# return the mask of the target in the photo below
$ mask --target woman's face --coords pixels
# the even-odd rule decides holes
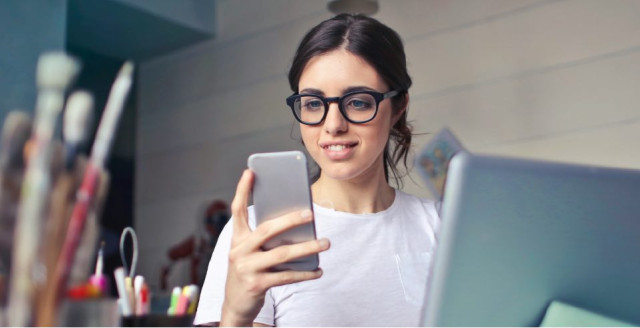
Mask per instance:
[[[325,121],[315,126],[300,125],[301,135],[308,152],[322,169],[322,175],[336,180],[352,180],[358,178],[369,179],[383,171],[383,153],[391,128],[401,113],[393,115],[390,98],[380,102],[377,115],[372,121],[361,124],[350,123],[343,117],[336,102],[331,102]],[[314,57],[307,63],[299,81],[299,93],[317,94],[326,97],[339,97],[355,88],[377,91],[382,93],[390,91],[389,88],[374,68],[361,58],[343,49],[339,49],[328,53]]]

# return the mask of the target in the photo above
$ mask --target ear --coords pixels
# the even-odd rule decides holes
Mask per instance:
[[[390,126],[395,126],[395,125],[402,116],[405,113],[408,106],[409,100],[409,96],[408,91],[404,93],[403,101],[401,107],[401,108],[398,112],[393,115],[392,120],[392,125]]]

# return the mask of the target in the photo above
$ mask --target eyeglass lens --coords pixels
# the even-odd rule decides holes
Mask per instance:
[[[362,122],[370,120],[375,114],[376,110],[376,100],[372,95],[365,93],[356,93],[343,98],[340,105],[343,110],[344,115],[350,120],[356,122]],[[325,113],[325,105],[321,97],[314,96],[302,96],[295,101],[294,108],[298,117],[304,122],[312,124],[320,123]]]

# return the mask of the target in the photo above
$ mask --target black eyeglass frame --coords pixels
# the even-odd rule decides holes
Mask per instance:
[[[344,118],[349,122],[355,124],[361,124],[369,122],[374,119],[377,115],[379,103],[385,99],[393,97],[401,93],[400,91],[394,90],[384,93],[366,90],[362,90],[360,91],[355,91],[347,93],[339,97],[330,97],[326,98],[316,94],[294,94],[286,98],[286,103],[291,109],[296,120],[302,124],[309,125],[320,125],[325,119],[329,109],[329,104],[336,101],[338,104],[339,110]],[[355,94],[362,94],[362,93],[371,95],[375,99],[376,103],[375,111],[370,119],[362,121],[354,121],[348,117],[342,105],[342,101],[346,98]],[[321,100],[324,104],[325,110],[321,119],[316,123],[311,123],[305,122],[296,114],[295,105],[295,100],[306,96],[312,96]]]

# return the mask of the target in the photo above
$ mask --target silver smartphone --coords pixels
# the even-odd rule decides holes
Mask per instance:
[[[306,158],[301,151],[287,151],[285,152],[263,153],[252,154],[248,159],[248,167],[254,172],[253,201],[257,225],[291,212],[307,209],[313,211]],[[262,245],[266,251],[282,245],[288,245],[316,239],[315,226],[312,222],[293,228],[278,235]],[[275,271],[291,270],[302,271],[309,271],[316,270],[319,265],[318,255],[314,254],[273,267]]]

